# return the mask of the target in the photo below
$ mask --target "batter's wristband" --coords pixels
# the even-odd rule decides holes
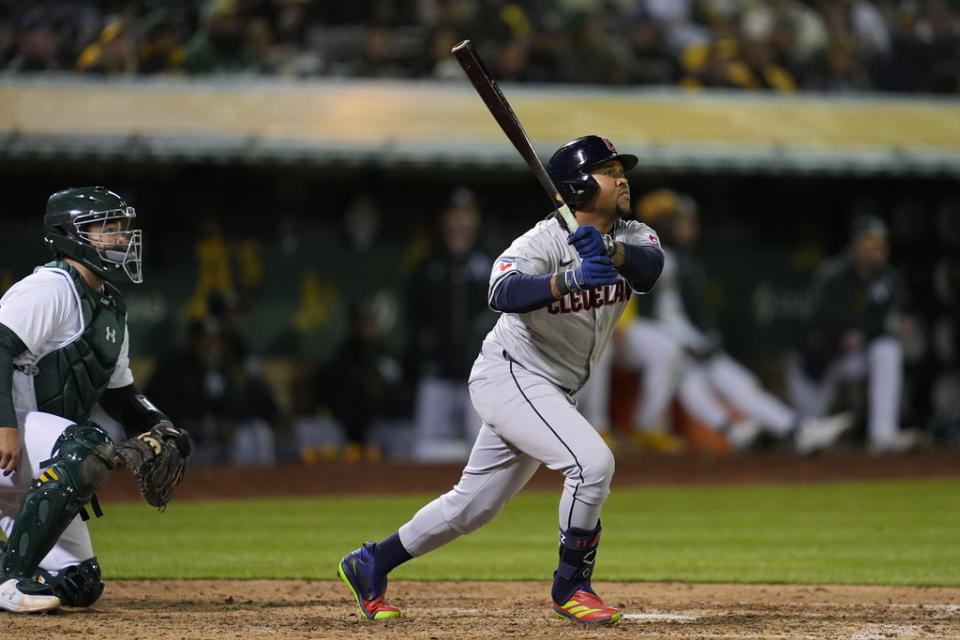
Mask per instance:
[[[604,247],[604,251],[606,256],[611,257],[615,254],[616,250],[616,242],[613,237],[609,234],[601,234],[602,239]]]
[[[568,269],[563,271],[558,272],[558,276],[556,280],[556,286],[562,297],[573,291],[580,291],[582,288],[582,284],[579,280],[578,276],[577,269]]]

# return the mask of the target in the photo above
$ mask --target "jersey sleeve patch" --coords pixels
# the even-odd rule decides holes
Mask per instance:
[[[508,259],[502,259],[497,262],[494,267],[494,276],[498,276],[512,270],[516,269],[516,258],[510,258]]]

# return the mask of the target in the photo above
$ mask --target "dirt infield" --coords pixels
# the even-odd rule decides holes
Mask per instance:
[[[348,638],[451,640],[466,638],[522,638],[559,640],[587,638],[618,638],[737,639],[748,638],[884,640],[891,638],[960,638],[960,589],[757,585],[698,585],[671,583],[597,583],[600,594],[625,612],[625,618],[617,627],[585,628],[556,617],[545,604],[550,584],[526,582],[392,582],[392,601],[403,609],[402,618],[375,623],[360,618],[342,583],[327,581],[112,581],[100,601],[91,610],[67,610],[48,616],[4,616],[9,638],[58,638],[81,637],[174,640],[233,638],[333,639]]]
[[[391,582],[391,601],[404,611],[400,619],[376,623],[361,619],[346,587],[338,581],[196,581],[110,581],[102,598],[89,610],[66,609],[54,615],[2,617],[9,638],[62,638],[85,637],[174,640],[278,638],[287,639],[359,638],[445,640],[488,638],[524,638],[557,640],[588,638],[746,638],[883,640],[895,638],[960,640],[960,589],[889,587],[753,585],[661,583],[596,583],[599,594],[626,613],[616,628],[584,628],[556,617],[548,608],[549,582]],[[919,453],[894,457],[874,457],[851,451],[808,460],[773,454],[740,458],[619,456],[614,487],[639,486],[778,483],[893,478],[960,477],[960,451]],[[209,467],[191,469],[175,499],[362,493],[441,492],[449,488],[459,476],[460,465],[358,465],[334,464],[309,467],[299,465],[243,470]],[[127,475],[116,474],[100,493],[101,501],[140,500],[135,486]],[[542,471],[531,481],[531,489],[559,490],[560,476]]]

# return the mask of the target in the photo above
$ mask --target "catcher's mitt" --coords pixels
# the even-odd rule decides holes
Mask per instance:
[[[184,430],[175,428],[170,422],[162,421],[148,431],[140,434],[117,445],[117,457],[131,472],[135,476],[144,497],[149,504],[163,510],[172,497],[173,489],[182,480],[187,460],[191,447],[188,433]]]

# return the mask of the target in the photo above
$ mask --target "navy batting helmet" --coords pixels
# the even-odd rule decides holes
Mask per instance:
[[[76,260],[102,277],[117,284],[127,280],[137,283],[141,283],[141,230],[129,228],[131,223],[136,216],[134,208],[130,206],[117,194],[102,186],[70,188],[54,193],[48,200],[44,221],[44,242],[56,256],[65,256]],[[122,223],[117,228],[107,233],[100,232],[104,224],[118,222]],[[96,235],[96,244],[91,233],[91,228]]]
[[[637,165],[638,157],[628,154],[619,154],[613,145],[607,138],[596,135],[588,135],[568,142],[555,152],[548,163],[546,169],[549,176],[568,206],[574,207],[587,201],[594,194],[598,187],[596,180],[589,174],[589,170],[598,165],[611,160],[619,160],[626,171]]]

